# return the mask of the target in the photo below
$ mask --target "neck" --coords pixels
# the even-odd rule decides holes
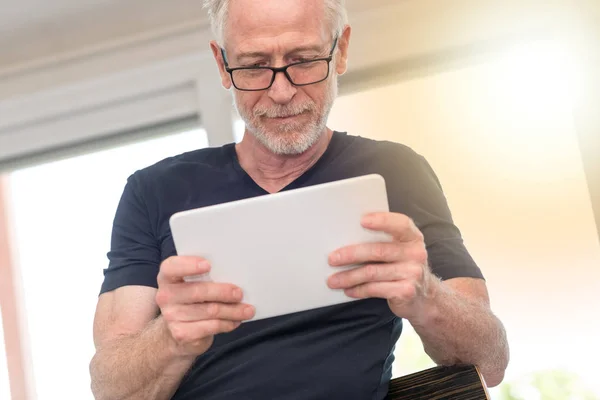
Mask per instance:
[[[270,193],[274,193],[279,191],[299,177],[316,163],[325,152],[331,140],[333,133],[330,129],[326,129],[319,139],[313,146],[303,153],[296,155],[278,155],[271,152],[263,145],[250,133],[246,131],[244,138],[236,147],[237,156],[241,166],[257,184]]]

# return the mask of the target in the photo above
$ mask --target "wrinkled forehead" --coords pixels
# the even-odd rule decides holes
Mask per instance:
[[[331,25],[326,17],[324,0],[232,0],[228,12],[229,14],[224,34],[224,43],[227,49],[234,52],[265,50],[305,44],[326,43],[331,40]]]

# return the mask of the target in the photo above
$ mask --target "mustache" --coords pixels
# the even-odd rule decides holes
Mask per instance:
[[[263,107],[257,106],[253,111],[254,117],[282,118],[296,116],[309,111],[313,111],[316,109],[316,105],[310,101],[306,103],[293,105],[278,105],[267,107]]]

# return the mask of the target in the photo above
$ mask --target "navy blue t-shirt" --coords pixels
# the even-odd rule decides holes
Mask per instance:
[[[392,314],[385,300],[369,299],[244,324],[232,333],[218,335],[209,351],[198,357],[173,398],[178,400],[199,399],[225,400],[240,399],[344,399],[348,400],[381,399],[385,397],[392,374],[393,351],[401,332],[402,320]],[[105,271],[101,294],[127,285],[156,286],[160,262],[176,253],[169,227],[169,217],[176,212],[268,194],[240,167],[233,143],[222,147],[197,150],[163,160],[129,176],[115,216],[108,267]],[[375,173],[385,177],[390,210],[410,216],[425,236],[431,270],[443,280],[459,277],[483,278],[482,273],[464,246],[460,232],[454,223],[439,181],[426,160],[406,146],[391,142],[377,141],[335,132],[326,151],[316,164],[283,190],[288,190]]]

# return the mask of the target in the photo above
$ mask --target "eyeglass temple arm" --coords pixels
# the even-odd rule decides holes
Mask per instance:
[[[222,57],[224,62],[225,67],[228,68],[229,66],[226,54],[224,48],[220,47]]]

